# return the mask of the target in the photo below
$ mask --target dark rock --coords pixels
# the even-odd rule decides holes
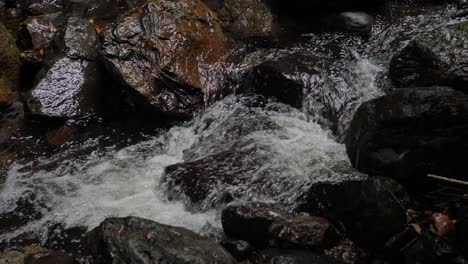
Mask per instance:
[[[262,162],[253,149],[243,151],[228,151],[215,154],[195,161],[176,164],[167,167],[162,180],[167,191],[167,195],[173,199],[186,196],[192,204],[202,203],[202,207],[214,207],[231,202],[236,197],[241,196],[236,187],[243,186],[254,179],[252,176],[258,168],[258,164]],[[203,203],[210,203],[205,205]],[[256,184],[262,184],[257,182]],[[214,190],[220,190],[215,192]]]
[[[468,135],[468,97],[462,93],[449,88],[439,87],[418,88],[399,90],[390,94],[365,103],[360,107],[355,115],[347,134],[346,143],[348,155],[354,167],[361,171],[374,175],[385,175],[409,182],[415,182],[428,174],[433,174],[466,179],[465,157],[468,153],[468,143],[466,139]]]
[[[51,251],[37,246],[29,246],[21,249],[3,252],[0,253],[0,263],[17,264],[78,264],[78,262],[72,257],[67,254],[60,252]]]
[[[464,92],[467,92],[466,88],[468,84],[468,52],[466,48],[468,44],[468,22],[462,22],[441,27],[425,33],[418,37],[392,58],[390,65],[389,76],[396,86],[401,87],[411,87],[441,85],[445,85],[452,86]]]
[[[90,233],[89,240],[96,263],[166,263],[170,264],[197,263],[201,264],[208,263],[217,263],[221,264],[236,263],[232,256],[228,253],[219,245],[183,228],[164,225],[148,220],[132,217],[126,218],[115,218],[106,220]]]
[[[105,22],[112,21],[123,13],[136,7],[145,0],[64,0],[64,9],[66,13],[76,16],[79,16],[85,18],[91,18],[100,22]]]
[[[40,0],[24,0],[20,3],[24,11],[25,10],[26,14],[27,14],[31,16],[39,16],[43,15],[50,14],[62,11],[63,6],[62,1]]]
[[[96,61],[98,53],[97,44],[97,37],[94,26],[86,20],[74,17],[70,17],[63,29],[54,38],[51,48],[46,50],[44,62],[45,66],[39,74],[39,81],[35,87],[26,96],[26,100],[28,111],[34,115],[55,118],[67,119],[86,116],[91,114],[95,114],[98,110],[98,102],[101,94],[99,67]]]
[[[281,212],[263,204],[250,204],[246,205],[232,205],[223,209],[221,219],[224,232],[230,237],[248,241],[256,245],[266,246],[273,237],[270,228],[273,223],[284,218],[284,213]]]
[[[237,261],[243,261],[247,259],[252,253],[254,249],[249,242],[240,240],[232,240],[225,238],[220,243],[220,245],[224,247]]]
[[[0,25],[0,39],[2,40],[0,43],[0,109],[1,111],[12,106],[15,100],[16,92],[19,84],[20,74],[20,55],[13,38],[5,27],[1,22]]]
[[[269,1],[247,0],[225,0],[223,9],[219,11],[223,22],[223,27],[229,32],[238,37],[245,38],[261,37],[262,38],[270,38],[274,37],[282,31],[282,27],[278,22],[278,14],[272,10],[270,6],[266,3]]]
[[[345,32],[356,33],[362,35],[367,35],[371,33],[374,22],[374,18],[368,14],[364,12],[342,12],[342,13],[331,15],[325,18],[323,23],[325,24],[325,30],[330,31]]]
[[[347,240],[343,240],[337,245],[329,250],[325,250],[326,255],[344,263],[355,264],[368,263],[367,259],[368,257],[364,251],[358,247],[351,241]]]
[[[22,25],[18,33],[17,41],[18,47],[24,50],[38,50],[47,48],[52,40],[53,37],[57,30],[58,22],[58,15],[48,15],[50,16],[34,17],[30,17],[25,20]]]
[[[337,227],[342,229],[350,238],[361,246],[373,249],[378,249],[383,247],[387,240],[404,229],[406,225],[406,214],[405,207],[411,202],[401,185],[389,178],[374,177],[367,180],[354,181],[349,181],[336,184],[323,183],[319,183],[312,186],[309,193],[306,208],[312,215],[321,215],[331,220]]]
[[[271,249],[267,249],[256,254],[250,261],[254,264],[275,264],[280,263],[295,264],[335,264],[342,263],[328,257],[311,251],[295,250],[285,250]]]
[[[224,7],[225,1],[226,0],[202,0],[209,8],[216,11]]]
[[[279,60],[269,61],[265,62],[250,69],[244,75],[244,80],[239,88],[238,93],[249,93],[262,95],[275,98],[279,101],[290,105],[299,108],[302,106],[303,94],[305,89],[300,81],[292,78],[293,74],[301,70],[300,64],[296,61],[289,58],[280,58]]]
[[[335,244],[337,240],[338,236],[336,229],[328,220],[320,217],[308,216],[298,216],[294,217],[290,217],[282,220],[278,220],[273,223],[270,228],[270,232],[276,243],[279,243],[283,247],[290,247],[295,248],[299,247],[304,248],[326,248]]]
[[[425,237],[419,239],[408,248],[404,252],[405,259],[405,263],[431,263],[463,264],[467,264],[468,262],[456,248],[445,238],[437,238],[439,239]]]
[[[284,248],[325,248],[332,245],[336,242],[337,235],[336,230],[333,225],[324,218],[309,216],[290,216],[265,204],[253,203],[255,204],[237,205],[230,205],[223,210],[221,218],[224,232],[230,237],[247,241],[259,247],[272,246]]]
[[[138,106],[144,103],[156,111],[185,118],[189,117],[197,110],[203,107],[203,94],[201,90],[205,79],[204,67],[208,64],[216,62],[226,53],[226,39],[218,22],[215,18],[215,14],[201,2],[185,0],[181,1],[155,0],[149,2],[140,8],[134,10],[103,31],[103,54],[106,67],[127,92],[129,101],[134,101]]]

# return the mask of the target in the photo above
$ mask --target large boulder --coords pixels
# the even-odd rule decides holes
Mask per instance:
[[[353,180],[335,184],[325,183],[319,183],[312,186],[307,195],[307,200],[303,209],[311,214],[326,217],[345,233],[349,238],[360,246],[375,250],[379,250],[383,248],[387,241],[404,230],[406,226],[406,208],[412,207],[412,202],[402,186],[390,178],[376,177],[365,180]]]
[[[390,63],[389,77],[394,82],[397,87],[411,87],[441,85],[447,85],[458,89],[466,93],[468,85],[468,22],[461,22],[440,27],[419,36],[393,57]]]
[[[247,241],[254,245],[262,247],[267,246],[272,246],[284,248],[325,248],[333,245],[336,241],[337,235],[336,230],[332,224],[326,219],[320,217],[308,216],[298,216],[290,215],[264,204],[252,203],[254,204],[231,205],[223,209],[221,218],[224,232],[231,238]]]
[[[468,96],[460,92],[444,87],[401,89],[390,94],[365,103],[360,107],[355,115],[347,134],[346,143],[348,155],[354,167],[363,172],[373,175],[385,175],[409,182],[415,183],[420,178],[430,174],[467,179],[465,157],[468,153]]]
[[[219,264],[230,264],[236,263],[232,256],[219,245],[198,235],[193,232],[183,228],[164,225],[149,220],[134,217],[118,218],[107,219],[89,234],[89,240],[96,263],[113,263],[118,264],[131,263],[154,264],[158,263],[177,264],[191,263],[198,264],[204,264],[208,263]]]
[[[225,54],[227,43],[215,13],[199,1],[183,0],[179,1],[159,0],[151,0],[141,7],[134,10],[103,30],[103,46],[102,55],[107,68],[123,87],[128,95],[129,101],[145,104],[157,111],[183,118],[189,117],[195,111],[203,107],[203,95],[202,90],[207,77],[205,71],[209,64],[216,62]]]
[[[26,94],[26,103],[28,111],[33,115],[52,118],[68,119],[81,117],[94,114],[98,111],[98,106],[101,93],[99,67],[97,62],[98,50],[98,38],[94,26],[86,20],[75,17],[70,17],[63,28],[54,38],[50,48],[46,50],[44,62],[45,65],[39,74],[39,80],[36,86]]]
[[[15,42],[13,38],[9,32],[1,22],[0,25],[0,39],[2,40],[0,43],[0,112],[4,109],[12,106],[15,100],[16,92],[18,87],[20,76],[20,66],[21,64],[19,51],[16,47]]]

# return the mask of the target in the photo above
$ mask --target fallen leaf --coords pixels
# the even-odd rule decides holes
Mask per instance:
[[[44,49],[40,49],[42,50],[39,50],[39,54],[42,56],[44,56]]]
[[[102,29],[98,26],[96,26],[95,29],[97,34],[100,34],[102,31]]]
[[[435,234],[439,236],[439,237],[443,237],[446,236],[455,231],[455,222],[450,219],[450,217],[444,214],[440,213],[433,213],[432,215],[433,225],[435,232]]]
[[[416,232],[421,235],[422,233],[422,229],[420,225],[415,223],[411,223],[413,224],[409,224],[414,230]]]
[[[91,17],[88,21],[90,22],[88,23],[94,24],[95,22],[96,21],[92,18]]]

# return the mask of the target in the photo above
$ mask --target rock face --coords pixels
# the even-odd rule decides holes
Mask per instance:
[[[468,85],[468,22],[459,23],[440,27],[432,31],[424,33],[409,44],[401,51],[392,58],[390,65],[389,78],[399,87],[411,87],[441,85],[449,85],[466,93]]]
[[[98,112],[98,103],[100,95],[100,75],[98,69],[98,65],[96,61],[98,53],[97,46],[97,36],[94,26],[86,20],[74,17],[70,17],[63,29],[58,33],[54,39],[50,49],[46,50],[45,66],[39,75],[42,76],[36,86],[27,94],[26,99],[27,106],[31,114],[46,117],[67,119],[81,117]]]
[[[395,235],[404,230],[406,223],[406,212],[403,206],[410,206],[411,202],[403,187],[393,180],[388,178],[373,177],[367,180],[352,181],[348,181],[336,184],[321,183],[313,185],[309,191],[305,210],[314,215],[319,215],[327,218],[338,227],[342,227],[347,235],[360,246],[373,249],[381,249],[390,238]]]
[[[2,40],[0,43],[0,110],[11,107],[14,102],[17,89],[19,83],[20,73],[20,61],[19,52],[15,45],[13,38],[1,22],[0,24],[0,39]]]
[[[215,243],[205,239],[194,233],[183,228],[167,226],[148,220],[132,217],[126,218],[118,218],[108,219],[90,233],[90,245],[93,249],[96,263],[113,263],[117,264],[132,263],[137,263],[154,264],[158,263],[179,264],[187,263],[202,264],[210,263],[217,264],[228,264],[237,262],[222,247]]]
[[[430,88],[416,88],[399,90],[386,96],[381,97],[363,104],[358,110],[352,122],[346,138],[346,144],[348,155],[354,167],[361,171],[374,175],[385,175],[407,181],[413,181],[428,174],[433,174],[467,179],[464,157],[468,154],[468,97],[462,93],[443,87],[432,87]]]
[[[181,1],[153,0],[127,15],[108,28],[103,32],[104,38],[102,52],[107,68],[122,85],[133,100],[147,104],[155,110],[172,115],[183,117],[191,116],[192,112],[203,107],[203,95],[201,90],[204,86],[205,74],[203,67],[218,60],[225,53],[226,41],[215,14],[201,2],[185,0]]]

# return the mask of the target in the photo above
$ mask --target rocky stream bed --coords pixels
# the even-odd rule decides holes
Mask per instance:
[[[189,264],[336,264],[468,264],[468,175],[465,168],[468,153],[468,3],[464,0],[309,0],[0,0],[0,264]]]

